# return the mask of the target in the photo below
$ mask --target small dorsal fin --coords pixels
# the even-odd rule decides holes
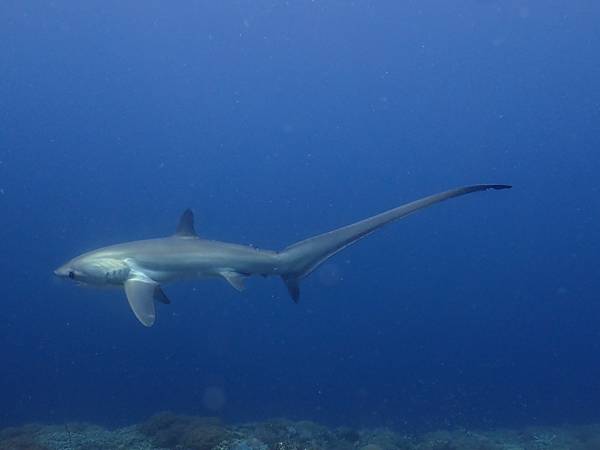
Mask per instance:
[[[176,231],[175,235],[181,237],[192,237],[196,238],[198,236],[194,228],[194,218],[193,213],[190,209],[186,209],[182,214],[179,221]]]

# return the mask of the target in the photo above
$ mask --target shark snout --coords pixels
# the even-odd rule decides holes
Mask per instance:
[[[62,278],[72,278],[73,271],[67,266],[61,266],[53,271],[54,275],[55,275]]]

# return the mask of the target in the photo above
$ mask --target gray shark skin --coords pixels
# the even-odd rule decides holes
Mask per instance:
[[[130,306],[138,320],[147,327],[153,326],[156,317],[155,302],[171,303],[161,288],[162,284],[187,279],[210,277],[222,277],[238,290],[244,290],[244,279],[253,275],[280,276],[285,283],[292,298],[296,303],[299,299],[299,281],[309,274],[330,257],[386,224],[442,201],[479,191],[509,189],[510,185],[496,184],[484,184],[462,187],[425,197],[352,224],[296,243],[279,252],[259,249],[248,246],[202,239],[195,232],[192,212],[188,209],[182,214],[175,235],[164,238],[128,242],[101,248],[76,257],[54,271],[57,276],[95,287],[111,287],[124,288]]]

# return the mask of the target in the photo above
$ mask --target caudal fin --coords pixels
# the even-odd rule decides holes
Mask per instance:
[[[298,281],[309,274],[330,257],[386,224],[406,216],[437,203],[456,197],[479,191],[509,189],[511,185],[497,184],[483,184],[457,188],[423,198],[387,211],[355,223],[323,234],[312,237],[294,244],[286,248],[279,254],[281,261],[281,275],[293,300],[297,303],[300,294]]]

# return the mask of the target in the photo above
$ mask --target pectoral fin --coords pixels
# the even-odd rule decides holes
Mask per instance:
[[[149,327],[154,324],[156,316],[154,302],[156,300],[164,302],[168,300],[157,283],[146,277],[141,277],[135,276],[129,278],[124,284],[125,292],[130,306],[138,320],[145,326]]]
[[[240,292],[244,290],[245,286],[244,282],[247,277],[247,275],[234,271],[223,271],[219,274],[228,281],[230,285]]]

